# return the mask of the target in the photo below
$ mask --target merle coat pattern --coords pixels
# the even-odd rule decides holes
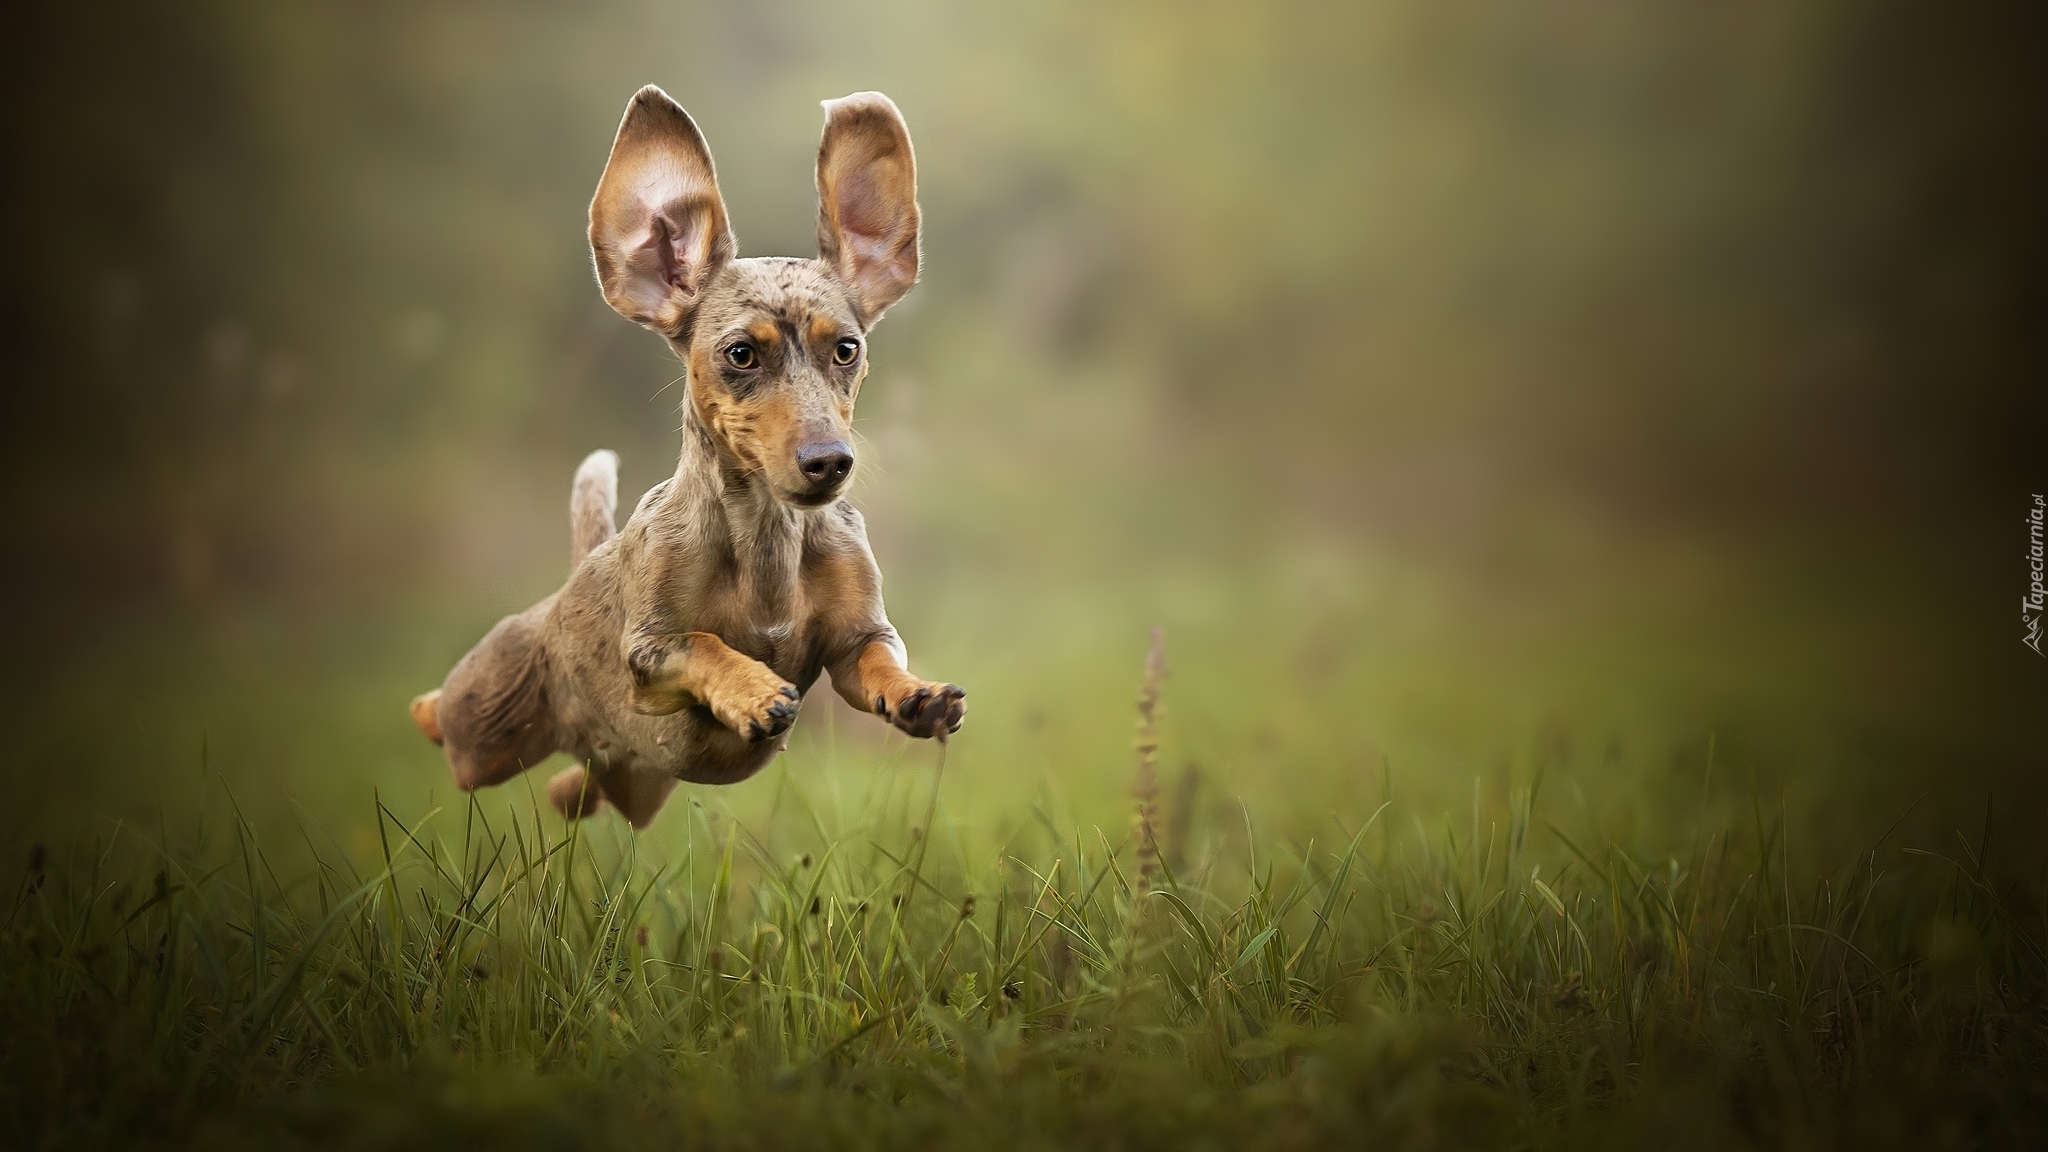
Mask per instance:
[[[616,311],[662,335],[686,366],[683,441],[676,474],[646,492],[622,529],[614,529],[617,457],[601,450],[582,462],[571,489],[572,573],[563,589],[500,623],[454,667],[441,688],[413,701],[414,721],[443,748],[463,790],[505,782],[559,749],[579,761],[550,780],[549,797],[567,817],[587,816],[608,801],[637,828],[650,822],[678,780],[723,784],[748,778],[781,750],[805,694],[823,674],[845,700],[915,736],[944,738],[959,728],[966,708],[962,689],[910,675],[904,646],[884,612],[880,579],[859,513],[841,497],[854,465],[850,421],[867,365],[866,334],[918,278],[919,226],[913,150],[900,112],[879,92],[828,101],[818,163],[818,258],[737,258],[709,149],[688,114],[652,85],[629,103],[590,209],[590,239],[600,290]]]

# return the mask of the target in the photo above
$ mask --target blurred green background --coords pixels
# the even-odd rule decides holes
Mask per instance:
[[[1645,797],[1788,795],[1813,822],[1983,810],[1984,795],[2038,820],[2048,665],[2019,645],[2027,502],[2045,486],[2039,10],[1895,3],[1562,4],[897,3],[124,3],[21,7],[0,18],[9,260],[0,282],[5,381],[7,829],[37,834],[189,799],[204,760],[251,810],[368,828],[373,786],[403,812],[449,797],[447,771],[403,712],[495,619],[548,593],[565,575],[569,472],[595,446],[621,451],[625,503],[673,468],[680,384],[662,342],[610,313],[590,277],[583,216],[622,106],[637,85],[661,83],[707,132],[744,254],[811,254],[818,100],[875,87],[903,107],[918,149],[927,259],[922,284],[876,333],[857,492],[918,670],[967,685],[974,711],[945,768],[950,808],[998,825],[1034,800],[1107,822],[1126,819],[1133,693],[1151,624],[1164,625],[1171,666],[1163,770],[1283,828],[1376,804],[1382,787],[1456,811],[1545,766],[1555,803],[1640,821]],[[876,761],[931,762],[819,695],[785,764],[716,798],[746,808],[794,778],[855,782]]]

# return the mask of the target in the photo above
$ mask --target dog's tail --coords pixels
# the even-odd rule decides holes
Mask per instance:
[[[570,504],[572,535],[572,568],[593,550],[616,534],[614,515],[616,507],[618,456],[610,450],[600,448],[585,458],[575,473]]]

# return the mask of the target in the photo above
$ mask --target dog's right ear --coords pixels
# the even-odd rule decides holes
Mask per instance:
[[[708,147],[690,116],[657,86],[641,88],[628,105],[590,208],[589,237],[599,283],[606,301],[623,316],[672,337],[682,337],[706,284],[736,251]]]

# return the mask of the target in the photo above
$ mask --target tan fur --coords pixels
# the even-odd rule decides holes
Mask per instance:
[[[650,85],[630,102],[591,207],[590,237],[600,290],[617,312],[664,335],[686,367],[683,444],[675,476],[651,488],[619,531],[612,532],[617,457],[593,452],[572,484],[572,575],[560,592],[499,623],[452,671],[441,689],[413,701],[414,722],[443,748],[463,790],[506,781],[559,749],[580,761],[549,781],[550,801],[569,818],[590,815],[605,800],[638,828],[650,822],[678,780],[723,784],[750,777],[782,748],[803,696],[822,674],[855,707],[881,715],[912,736],[946,738],[964,718],[964,692],[908,673],[905,648],[884,613],[878,574],[859,513],[840,497],[852,465],[850,421],[867,364],[865,334],[917,278],[919,225],[912,146],[895,105],[875,92],[829,102],[819,159],[820,259],[737,259],[709,151],[689,115]]]

